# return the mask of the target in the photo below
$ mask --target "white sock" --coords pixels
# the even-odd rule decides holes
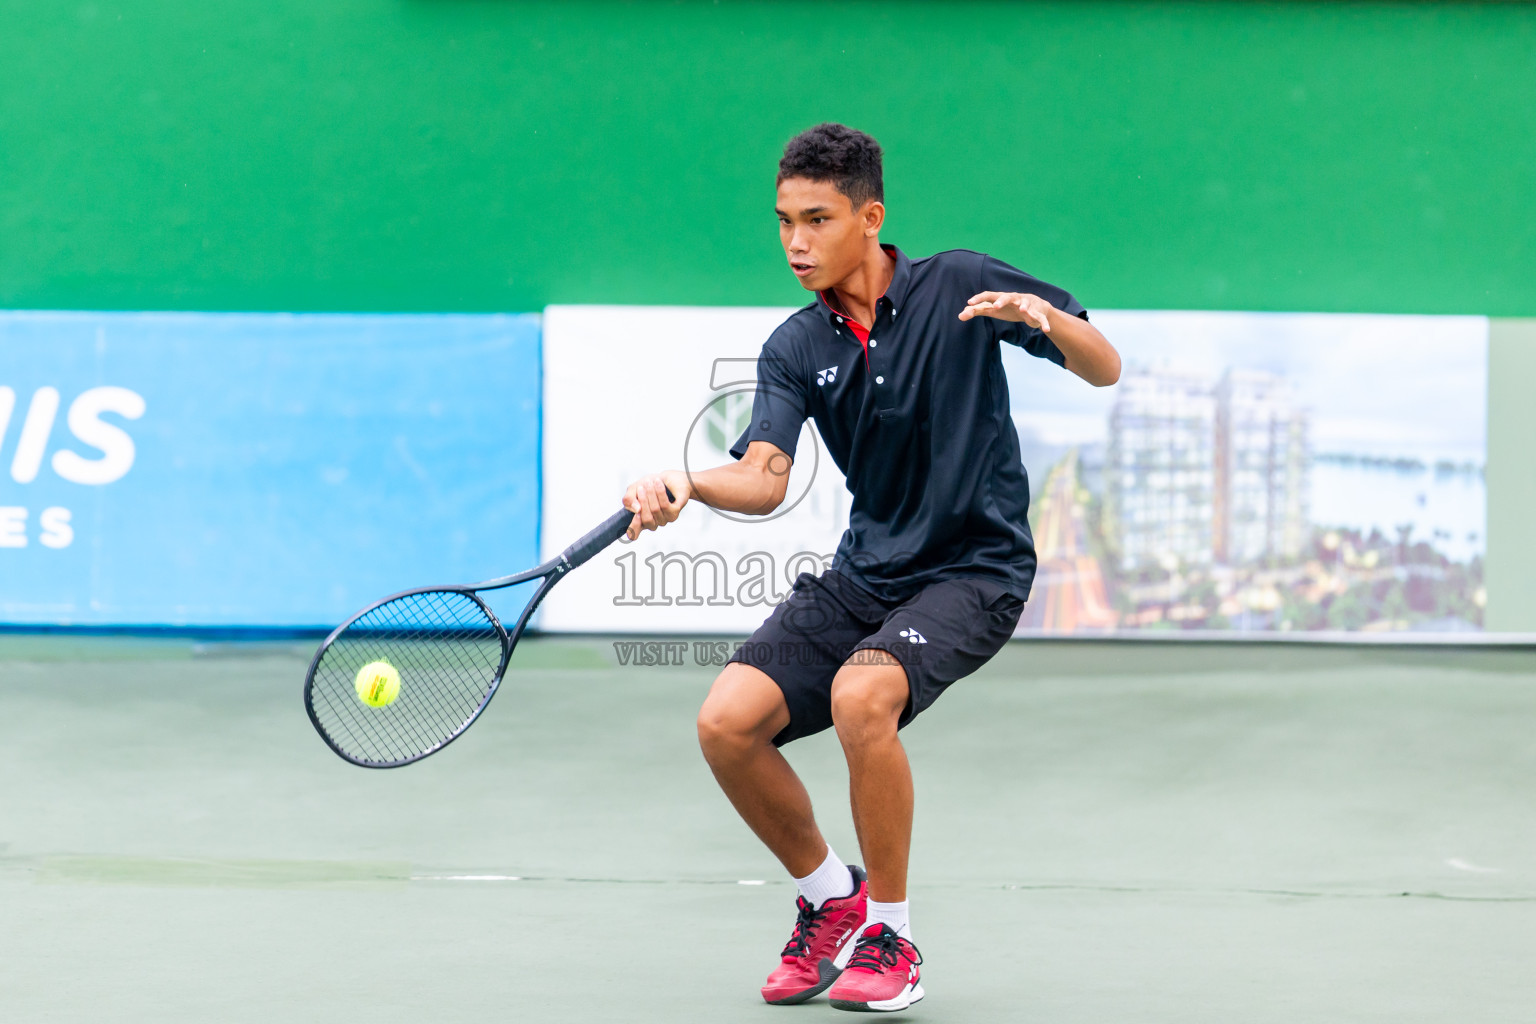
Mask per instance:
[[[800,894],[818,910],[827,900],[850,897],[854,889],[853,879],[849,869],[829,846],[826,858],[816,870],[804,878],[795,878]]]
[[[904,901],[897,903],[882,903],[870,900],[867,902],[868,914],[865,927],[876,924],[886,924],[900,937],[911,941],[911,930],[909,918],[909,901]]]

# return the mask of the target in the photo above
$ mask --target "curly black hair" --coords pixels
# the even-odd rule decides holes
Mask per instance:
[[[793,177],[803,177],[815,181],[830,181],[848,198],[855,209],[868,200],[883,201],[882,150],[877,141],[870,135],[838,123],[822,123],[803,131],[788,142],[780,162],[776,184]]]

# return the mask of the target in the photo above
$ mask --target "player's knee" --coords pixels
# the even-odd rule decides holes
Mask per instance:
[[[718,676],[697,717],[697,730],[701,748],[710,764],[716,767],[750,755],[755,749],[770,743],[774,735],[789,723],[789,715],[785,699],[777,684],[758,669],[730,663]]]
[[[834,724],[844,742],[880,737],[894,733],[907,698],[906,675],[898,665],[886,667],[844,667],[834,680],[831,695],[831,709]]]
[[[744,713],[742,709],[724,700],[716,700],[712,695],[700,709],[696,723],[699,742],[706,759],[712,764],[729,762],[747,754],[760,741],[758,725],[753,716]]]

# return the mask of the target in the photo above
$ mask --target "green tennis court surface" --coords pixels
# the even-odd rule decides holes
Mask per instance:
[[[7,1021],[767,1021],[848,1019],[825,1004],[769,1008],[755,994],[791,926],[793,889],[719,795],[693,741],[693,716],[712,669],[620,667],[608,643],[531,640],[485,719],[449,750],[409,768],[376,773],[344,765],[313,735],[298,698],[309,645],[194,645],[184,642],[0,637],[0,1017]],[[1536,652],[1124,645],[1014,644],[904,733],[918,780],[912,907],[928,997],[904,1019],[975,1022],[1529,1021],[1536,1003]],[[788,749],[810,785],[834,847],[854,857],[840,756],[830,733]]]

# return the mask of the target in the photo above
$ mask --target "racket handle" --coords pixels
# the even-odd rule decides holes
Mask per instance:
[[[622,508],[601,524],[568,547],[561,555],[561,559],[568,567],[566,571],[576,568],[593,557],[625,534],[635,514],[626,509]],[[669,502],[676,499],[668,488],[666,492]]]

